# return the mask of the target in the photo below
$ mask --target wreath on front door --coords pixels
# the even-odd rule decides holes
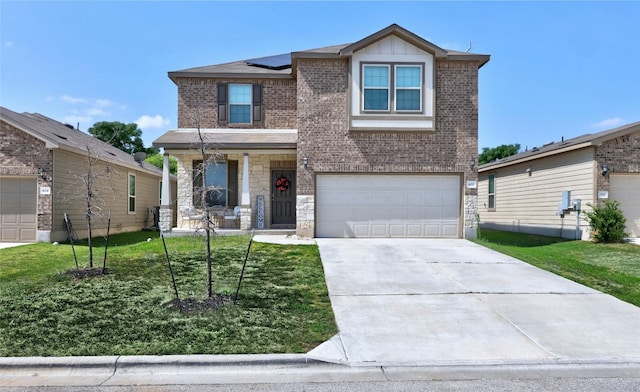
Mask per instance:
[[[282,176],[277,178],[275,182],[275,186],[278,190],[282,192],[286,191],[289,187],[290,186],[290,182],[286,176]]]

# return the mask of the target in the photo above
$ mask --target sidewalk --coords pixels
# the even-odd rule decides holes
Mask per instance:
[[[277,355],[204,355],[182,356],[134,356],[31,358],[0,358],[0,387],[59,386],[117,386],[213,384],[231,384],[244,383],[261,384],[370,381],[378,382],[397,381],[554,378],[568,377],[575,378],[640,378],[640,363],[576,363],[560,361],[556,363],[505,363],[450,364],[434,363],[430,365],[409,367],[387,366],[353,367],[313,360],[304,354],[281,354]]]

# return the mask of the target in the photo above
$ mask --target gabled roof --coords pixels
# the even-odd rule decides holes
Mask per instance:
[[[349,56],[358,51],[368,46],[389,36],[394,35],[411,44],[427,52],[434,54],[436,58],[447,58],[447,51],[403,28],[396,24],[392,24],[386,28],[375,33],[359,41],[347,46],[340,51],[340,54],[344,56]]]
[[[640,131],[640,121],[639,121],[608,130],[593,134],[587,134],[558,142],[549,142],[540,147],[535,147],[527,151],[485,164],[478,167],[478,172],[484,172],[503,167],[521,163],[545,157],[583,148],[601,145],[606,142],[621,136]]]
[[[241,78],[245,79],[266,78],[292,78],[295,71],[295,63],[297,58],[334,58],[347,57],[364,48],[391,35],[396,36],[427,52],[431,53],[437,58],[465,61],[480,61],[480,68],[491,59],[489,55],[446,50],[426,40],[396,24],[391,25],[354,43],[329,46],[320,48],[292,52],[288,54],[283,54],[221,64],[190,68],[182,70],[169,72],[168,77],[176,83],[176,78],[186,77],[205,78]],[[270,66],[271,61],[277,59],[277,67]],[[288,63],[282,60],[289,54]]]
[[[60,149],[84,155],[88,154],[87,148],[99,159],[140,171],[146,171],[156,175],[161,175],[162,171],[157,167],[146,162],[138,163],[133,156],[88,134],[76,129],[72,126],[61,123],[38,113],[17,113],[0,106],[0,120],[5,122],[20,130],[45,143],[46,147],[50,149]]]
[[[297,129],[237,129],[217,128],[215,129],[200,129],[206,146],[222,150],[227,149],[295,149],[297,145]],[[199,147],[200,141],[196,128],[181,128],[168,131],[153,142],[153,146],[168,149],[194,149]]]

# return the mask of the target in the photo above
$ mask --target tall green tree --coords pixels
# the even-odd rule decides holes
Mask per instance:
[[[506,158],[506,157],[517,154],[520,150],[520,144],[515,143],[517,144],[501,145],[494,148],[483,147],[481,153],[478,158],[479,165],[489,163],[498,159]]]
[[[163,168],[164,159],[164,155],[159,153],[150,153],[145,160],[145,161],[161,169]],[[169,160],[170,173],[177,176],[177,167],[178,163],[176,158],[170,155]]]
[[[95,137],[114,146],[119,149],[128,153],[142,152],[153,153],[158,151],[154,148],[145,148],[141,137],[142,132],[135,123],[125,124],[121,122],[110,122],[104,121],[95,123],[93,127],[89,128],[88,132]]]

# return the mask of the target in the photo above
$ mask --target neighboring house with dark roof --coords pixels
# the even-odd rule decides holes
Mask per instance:
[[[168,73],[178,91],[178,128],[167,132],[152,144],[178,159],[178,206],[207,207],[219,214],[227,214],[237,206],[240,211],[242,229],[294,228],[298,235],[315,237],[438,237],[461,238],[476,235],[477,175],[475,163],[478,149],[478,71],[491,58],[487,55],[445,50],[395,24],[353,43],[223,64],[192,68]],[[208,166],[207,187],[211,192],[204,206],[199,202],[197,169],[202,162],[196,128],[200,128],[210,154],[218,158]]]
[[[93,235],[104,235],[106,231],[106,217],[111,211],[111,233],[134,231],[154,225],[153,206],[160,206],[160,195],[162,171],[151,164],[136,161],[133,156],[72,127],[36,113],[19,113],[0,107],[0,242],[40,242],[61,241],[68,238],[64,220],[65,212],[69,215],[75,234],[80,238],[86,238],[88,232],[85,218],[87,189],[84,184],[87,177],[89,161],[92,165],[92,173],[100,175],[91,188],[94,194],[93,205],[102,210],[102,214],[96,214],[93,224]]]
[[[589,227],[582,214],[578,215],[574,203],[579,198],[581,211],[590,208],[587,204],[595,205],[606,199],[619,201],[627,221],[626,229],[632,237],[640,237],[640,121],[613,129],[547,144],[479,167],[479,212],[482,227],[495,228],[504,230],[586,240],[590,238]]]

